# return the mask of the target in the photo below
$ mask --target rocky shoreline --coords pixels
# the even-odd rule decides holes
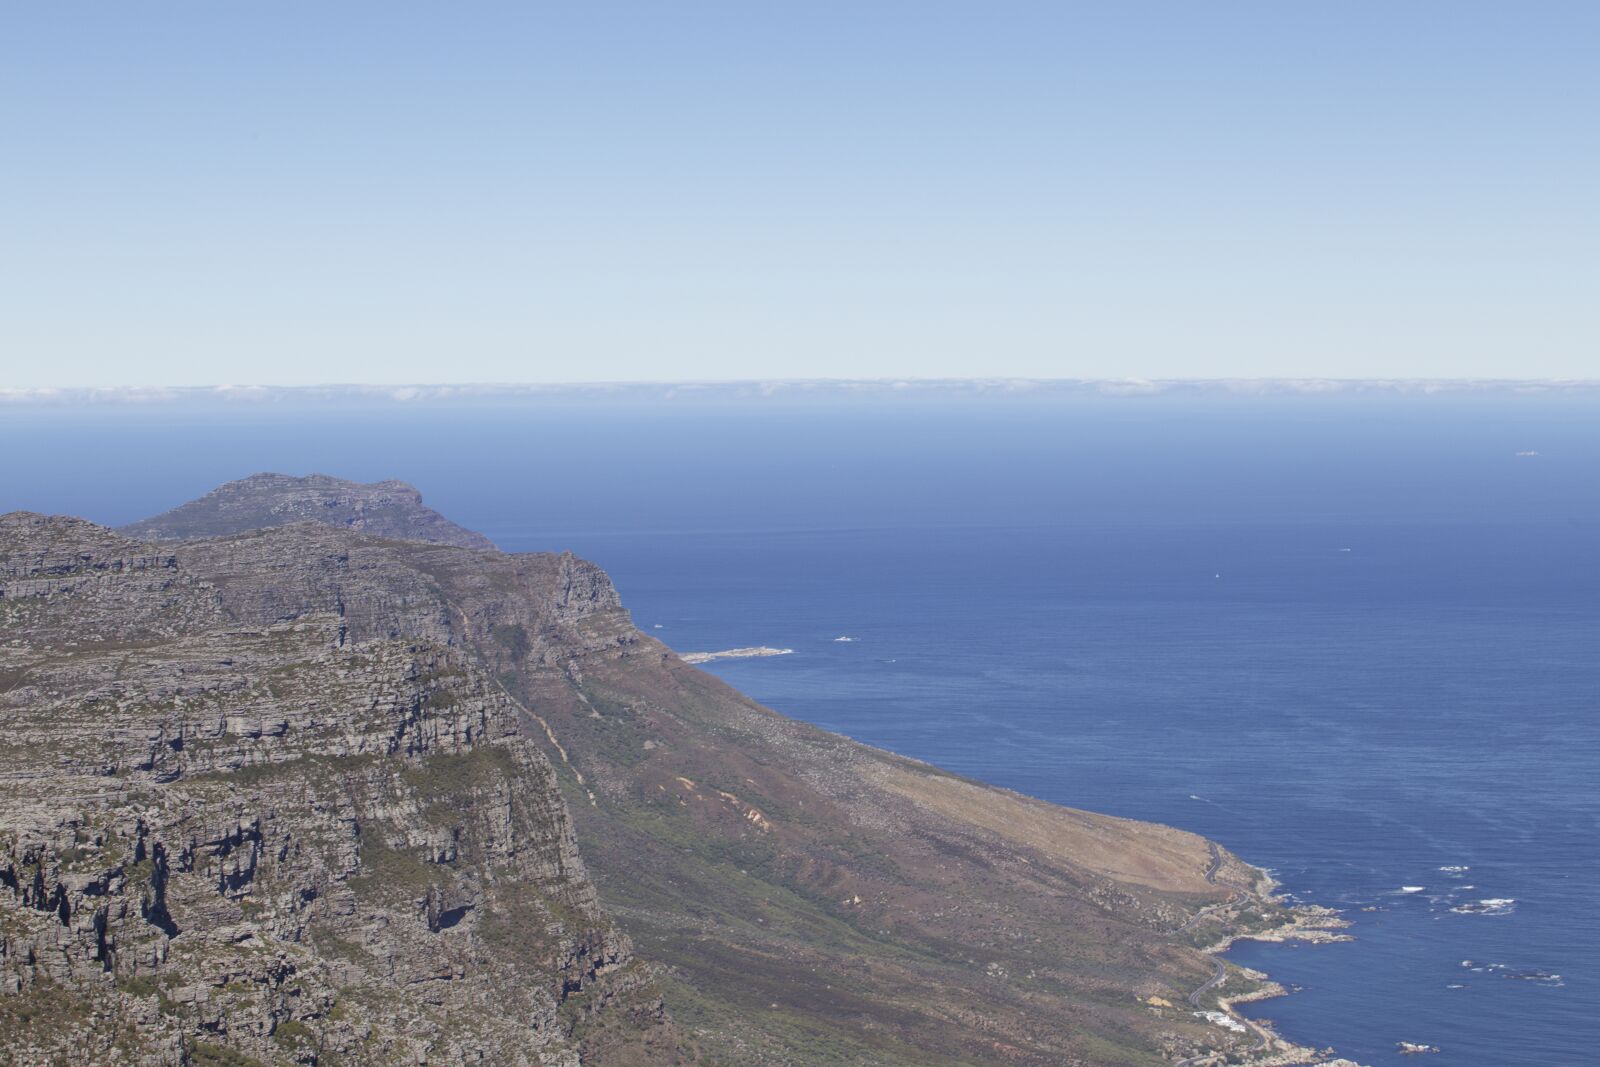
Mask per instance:
[[[1223,953],[1237,941],[1246,940],[1276,943],[1299,941],[1316,944],[1325,944],[1354,941],[1353,935],[1340,932],[1352,925],[1350,921],[1343,918],[1337,910],[1317,905],[1296,905],[1286,909],[1287,919],[1280,925],[1259,930],[1231,933],[1203,950],[1209,953]]]
[[[1251,867],[1256,879],[1248,888],[1240,887],[1228,903],[1204,914],[1224,928],[1225,934],[1202,950],[1218,958],[1238,941],[1249,940],[1276,943],[1300,941],[1312,944],[1327,944],[1356,940],[1352,935],[1342,932],[1352,924],[1335,909],[1313,904],[1285,905],[1277,884],[1264,869]],[[1218,1049],[1182,1060],[1179,1067],[1198,1067],[1235,1061],[1228,1058],[1245,1051],[1252,1067],[1290,1067],[1297,1064],[1318,1067],[1363,1067],[1350,1059],[1337,1057],[1333,1048],[1318,1049],[1296,1044],[1278,1035],[1268,1023],[1247,1018],[1237,1009],[1241,1005],[1287,995],[1290,991],[1261,971],[1227,964],[1218,959],[1227,979],[1242,978],[1253,983],[1253,989],[1215,997],[1215,1012],[1235,1025],[1217,1022],[1233,1032],[1253,1036],[1257,1044],[1251,1049]],[[1276,922],[1252,929],[1249,917],[1258,906],[1277,910]],[[1198,1007],[1196,995],[1190,997],[1191,1004]]]

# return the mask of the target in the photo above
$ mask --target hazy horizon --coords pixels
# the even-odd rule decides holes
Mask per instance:
[[[1449,377],[1421,378],[1303,377],[1039,378],[970,376],[964,377],[794,378],[585,380],[540,382],[480,381],[388,383],[346,382],[311,385],[274,385],[239,383],[165,385],[0,387],[0,405],[68,405],[82,403],[254,403],[304,400],[413,403],[543,399],[738,400],[799,399],[1022,398],[1255,397],[1426,397],[1433,396],[1584,397],[1600,395],[1600,377]]]

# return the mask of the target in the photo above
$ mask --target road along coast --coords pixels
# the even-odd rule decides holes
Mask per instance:
[[[1314,1064],[1320,1067],[1361,1067],[1348,1059],[1336,1058],[1332,1049],[1319,1050],[1294,1044],[1278,1036],[1267,1024],[1248,1019],[1238,1012],[1237,1005],[1284,995],[1289,992],[1261,972],[1229,964],[1219,956],[1238,940],[1326,943],[1354,940],[1343,930],[1350,925],[1335,910],[1315,905],[1284,906],[1277,884],[1264,869],[1248,867],[1249,885],[1242,885],[1232,877],[1222,878],[1223,858],[1219,847],[1210,843],[1211,859],[1205,881],[1231,889],[1229,899],[1203,907],[1170,934],[1191,941],[1214,925],[1221,935],[1202,949],[1215,957],[1213,973],[1185,997],[1192,1013],[1218,1025],[1218,1041],[1179,1060],[1176,1067],[1204,1067],[1237,1062],[1240,1055],[1253,1067],[1283,1067]],[[1236,993],[1225,991],[1233,977],[1251,987]],[[1271,907],[1270,912],[1261,910],[1263,902]],[[1237,865],[1228,873],[1238,875]]]

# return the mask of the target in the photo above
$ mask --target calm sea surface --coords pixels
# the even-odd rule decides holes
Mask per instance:
[[[1177,402],[1144,400],[728,408],[669,404],[218,411],[0,408],[0,507],[76,513],[112,524],[162,510],[229,478],[264,469],[412,480],[437,508],[513,550],[570,548],[606,566],[639,624],[683,652],[763,644],[795,649],[793,655],[711,665],[725,679],[782,712],[1048,800],[1173,824],[1214,837],[1274,873],[1295,897],[1348,910],[1357,942],[1323,947],[1239,946],[1230,955],[1300,991],[1253,1007],[1287,1035],[1375,1065],[1401,1063],[1397,1040],[1438,1044],[1437,1067],[1589,1067],[1600,1041],[1600,402],[1569,400],[1254,399]]]

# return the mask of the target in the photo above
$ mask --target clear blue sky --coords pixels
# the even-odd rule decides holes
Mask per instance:
[[[0,386],[941,376],[1600,376],[1600,3],[1435,2],[907,3],[221,3],[12,3],[0,13]]]

